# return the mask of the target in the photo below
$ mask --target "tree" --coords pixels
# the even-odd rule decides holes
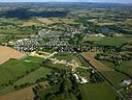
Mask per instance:
[[[58,77],[56,76],[57,78],[53,81],[57,80],[57,84],[55,81],[54,85],[52,82],[50,90],[48,89],[45,93],[45,95],[42,95],[42,100],[71,100],[69,99],[73,98],[73,100],[81,100],[82,98],[81,93],[79,87],[79,85],[76,80],[70,69],[61,69],[61,70],[54,72],[53,77],[55,76],[55,73],[58,73]],[[50,76],[49,82],[51,78],[52,81],[52,79]]]

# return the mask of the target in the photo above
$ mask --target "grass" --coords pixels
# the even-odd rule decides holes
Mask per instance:
[[[125,75],[121,73],[114,71],[104,71],[106,72],[101,72],[114,86],[115,88],[120,89],[121,87],[121,81],[129,78]]]
[[[80,75],[84,77],[88,77],[89,79],[90,73],[89,74],[88,70],[80,68],[77,68],[76,70],[79,74]]]
[[[106,45],[111,46],[120,46],[128,41],[127,40],[125,37],[104,37],[106,38],[102,38],[98,43],[97,41],[97,44],[101,45],[105,45],[108,46]]]
[[[66,53],[57,53],[59,54],[55,54],[54,57],[60,60],[69,60],[69,61],[73,59],[74,58],[74,54]]]
[[[45,78],[47,73],[48,73],[52,70],[50,69],[49,68],[40,66],[41,62],[42,64],[43,59],[42,58],[27,56],[29,57],[24,58],[20,60],[11,59],[2,65],[0,65],[0,94],[5,94],[9,92],[14,91],[14,90],[13,86],[15,85],[17,86],[22,85],[26,83],[34,84],[36,81],[42,78]],[[10,83],[11,82],[13,83]]]
[[[132,76],[132,65],[131,67],[132,63],[132,60],[128,61],[125,61],[121,62],[120,66],[116,67],[117,69],[126,73]],[[111,62],[105,61],[101,61],[101,62],[111,68],[114,68],[114,64]]]
[[[20,35],[23,34],[21,35],[25,34],[28,35],[26,34],[31,33],[34,31],[30,28],[26,27],[27,28],[12,28],[0,29],[0,33],[3,34],[11,34]]]
[[[82,66],[89,67],[91,65],[89,64],[80,56],[78,56],[78,59],[81,61],[82,65]]]
[[[129,77],[124,74],[123,74],[119,72],[115,71],[113,67],[114,67],[112,63],[105,61],[100,61],[102,62],[98,61],[101,63],[103,63],[101,64],[100,67],[101,68],[102,68],[102,65],[102,64],[104,65],[104,66],[109,68],[111,70],[103,70],[101,69],[102,70],[98,69],[100,70],[96,69],[99,71],[100,71],[101,74],[108,80],[112,83],[115,88],[120,89],[121,88],[121,84],[122,80],[128,79]],[[99,66],[100,65],[99,64],[95,65],[98,66]]]
[[[107,67],[114,68],[114,64],[113,63],[108,61],[102,60],[101,62],[105,65],[107,65]]]
[[[123,61],[118,68],[120,70],[132,76],[132,60],[128,61]]]
[[[78,55],[71,53],[59,53],[55,55],[54,56],[54,57],[60,60],[72,61],[73,60],[78,61],[76,62],[80,65],[82,65],[82,63],[78,57]]]
[[[13,82],[17,80],[22,77],[23,77],[28,73],[40,67],[40,63],[44,60],[43,59],[35,57],[29,57],[19,60],[11,59],[7,62],[2,65],[0,65],[0,86],[2,89],[2,84],[5,84],[3,85],[8,84],[9,86],[10,82]]]
[[[90,41],[98,45],[107,46],[111,46],[118,47],[125,43],[126,43],[132,39],[130,38],[128,38],[124,36],[120,37],[115,37],[117,36],[113,37],[105,37],[93,36],[89,36],[91,37],[86,37],[85,36],[84,41]]]
[[[46,68],[44,67],[40,67],[40,68],[30,73],[24,77],[14,83],[14,85],[20,86],[21,85],[27,83],[31,83],[32,84],[36,82],[36,80],[40,79],[41,78],[46,78],[46,75],[51,72],[51,69]]]
[[[125,75],[119,72],[115,71],[114,72],[114,64],[112,62],[104,61],[100,61],[108,67],[112,69],[113,69],[113,71],[100,72],[113,84],[116,88],[120,88],[122,86],[120,85],[122,80],[128,79],[129,78]]]
[[[83,97],[83,100],[115,100],[116,96],[116,94],[112,89],[110,86],[108,86],[106,82],[102,83],[97,83],[99,84],[94,83],[96,84],[90,83],[82,85],[80,85],[80,89]]]

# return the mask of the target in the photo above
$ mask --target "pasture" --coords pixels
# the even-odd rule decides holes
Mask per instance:
[[[83,95],[83,98],[82,96],[83,100],[115,100],[116,96],[116,94],[109,85],[105,82],[96,84],[87,83],[89,84],[80,85],[81,94]]]
[[[132,60],[128,61],[123,61],[118,68],[119,70],[123,71],[128,74],[132,76]]]
[[[132,37],[119,36],[109,37],[93,36],[88,36],[84,37],[84,40],[82,41],[88,41],[92,42],[96,45],[107,46],[119,47],[124,44],[130,41],[131,41]]]
[[[120,88],[122,80],[128,79],[130,78],[125,75],[119,72],[115,71],[110,71],[108,72],[102,72],[105,76],[116,88]],[[129,74],[130,72],[131,74],[131,68],[128,62],[126,62],[128,61],[124,62],[117,68],[120,70]],[[114,70],[114,66],[115,67],[113,63],[111,62],[105,61],[101,61],[103,64],[110,68]],[[129,66],[126,66],[127,63]],[[127,70],[124,70],[125,69]]]
[[[32,72],[35,71],[35,70],[40,68],[40,64],[41,64],[43,60],[42,58],[32,57],[27,57],[19,60],[13,59],[11,59],[5,63],[1,65],[0,66],[0,89],[2,89],[10,85],[15,84],[13,83],[20,79]]]
[[[119,72],[115,71],[112,67],[113,67],[111,63],[108,63],[104,62],[106,63],[97,60],[89,53],[84,53],[82,54],[86,60],[88,60],[89,63],[97,69],[97,71],[98,71],[108,80],[112,83],[115,88],[120,89],[121,88],[121,84],[122,80],[128,79],[128,76],[125,75]]]

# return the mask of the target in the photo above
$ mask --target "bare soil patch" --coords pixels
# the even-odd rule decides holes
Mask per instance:
[[[22,53],[21,52],[9,47],[4,46],[0,46],[0,64],[2,64],[6,62],[7,61],[12,58],[15,59],[20,59],[26,56],[26,54]]]

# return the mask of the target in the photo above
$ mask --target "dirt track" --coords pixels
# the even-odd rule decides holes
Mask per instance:
[[[22,57],[27,56],[25,54],[18,51],[9,47],[4,46],[0,46],[0,64],[2,64],[6,62],[7,61],[12,58],[17,59],[24,58]]]

